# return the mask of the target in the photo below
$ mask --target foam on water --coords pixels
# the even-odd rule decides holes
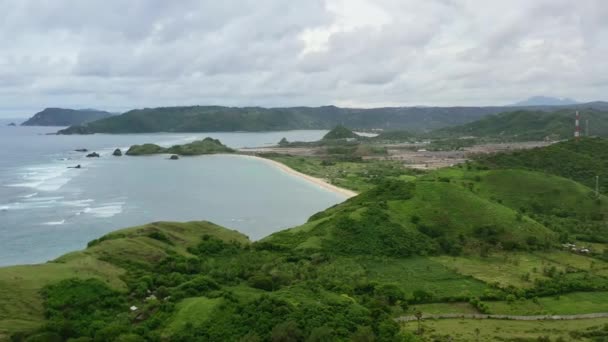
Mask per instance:
[[[23,187],[30,188],[42,191],[54,191],[58,190],[70,181],[73,176],[74,176],[75,172],[68,172],[70,171],[74,171],[74,169],[68,169],[66,163],[59,163],[55,164],[41,165],[24,168],[18,175],[20,176],[21,180],[16,183],[5,185],[11,187]]]
[[[83,210],[83,213],[89,214],[97,218],[109,218],[121,213],[123,210],[123,206],[126,202],[107,202],[109,203],[104,203],[99,206],[95,207],[88,207]]]
[[[24,195],[19,197],[24,198],[30,198],[35,196],[39,194],[36,191],[35,193]]]
[[[58,221],[53,221],[42,223],[44,225],[54,226],[55,225],[63,225],[65,223],[65,219]]]

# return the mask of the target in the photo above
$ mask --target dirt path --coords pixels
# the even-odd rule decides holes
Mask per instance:
[[[508,320],[529,321],[552,320],[572,320],[581,319],[604,318],[608,318],[608,312],[603,312],[601,313],[594,313],[570,315],[529,315],[527,316],[511,315],[475,314],[430,314],[422,316],[422,320],[429,319],[453,319],[457,318],[468,319],[487,319]],[[394,319],[399,322],[404,322],[415,321],[418,319],[412,315],[410,316],[402,316]]]

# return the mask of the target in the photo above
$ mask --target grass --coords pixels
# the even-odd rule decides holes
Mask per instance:
[[[608,292],[575,292],[572,293],[556,296],[538,298],[536,303],[531,300],[517,300],[512,303],[502,302],[487,302],[492,314],[498,314],[530,315],[543,314],[566,315],[603,312],[608,312]]]
[[[69,278],[94,278],[102,280],[112,287],[119,290],[124,289],[124,284],[119,277],[124,273],[122,269],[91,257],[80,256],[67,262],[53,262],[37,265],[16,266],[0,268],[0,336],[25,329],[29,330],[42,324],[43,316],[43,301],[39,291],[45,286]]]
[[[414,291],[421,290],[432,294],[434,298],[473,296],[480,296],[487,287],[483,282],[454,272],[437,262],[425,257],[418,257],[399,259],[395,258],[365,257],[357,258],[340,258],[329,264],[322,267],[319,272],[330,278],[353,284],[364,282],[391,283],[396,285],[404,291],[407,297],[412,297]]]
[[[525,217],[520,220],[517,219],[517,212],[509,208],[481,197],[453,182],[431,181],[415,181],[416,187],[415,197],[408,201],[391,203],[391,214],[396,221],[408,222],[414,214],[419,217],[422,224],[429,226],[438,227],[448,235],[455,236],[462,234],[466,236],[472,236],[475,228],[490,226],[504,230],[500,241],[513,241],[524,245],[527,236],[536,236],[539,241],[554,240],[555,234],[537,222]]]
[[[545,259],[533,254],[520,252],[502,252],[500,253],[494,253],[488,257],[470,256],[459,257],[445,256],[432,257],[432,259],[440,263],[455,272],[473,277],[487,283],[492,284],[498,283],[502,287],[513,286],[521,288],[532,287],[535,279],[548,279],[542,273],[544,268],[554,266],[559,270],[564,270],[563,265]],[[524,280],[525,274],[529,274],[529,280]]]
[[[450,336],[452,341],[536,341],[541,337],[547,336],[553,340],[560,338],[566,341],[592,341],[581,337],[573,338],[570,333],[574,331],[586,331],[591,328],[602,329],[604,325],[608,323],[608,318],[600,318],[596,319],[588,319],[564,321],[520,321],[498,320],[453,319],[425,320],[422,324],[424,331],[421,340],[426,341],[448,341]],[[405,332],[414,333],[417,329],[417,322],[403,323],[402,328]]]
[[[169,335],[182,330],[189,324],[196,327],[204,322],[209,318],[216,307],[221,304],[224,299],[220,298],[195,297],[193,298],[187,298],[179,302],[176,306],[176,312],[164,331]]]

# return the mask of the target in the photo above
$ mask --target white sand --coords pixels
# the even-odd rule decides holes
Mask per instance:
[[[353,191],[335,186],[322,179],[310,176],[295,170],[283,164],[273,160],[256,156],[246,155],[238,155],[238,156],[247,158],[251,158],[263,161],[278,168],[283,171],[291,175],[299,177],[308,181],[320,187],[333,192],[349,198],[353,197],[357,195],[357,193]]]

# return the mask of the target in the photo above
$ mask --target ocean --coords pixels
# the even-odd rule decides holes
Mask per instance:
[[[284,136],[290,141],[314,141],[322,137],[327,131],[295,131],[252,133],[176,133],[66,136],[48,135],[60,127],[8,127],[9,120],[1,119],[0,124],[0,266],[46,262],[68,252],[86,247],[87,242],[113,230],[163,220],[183,221],[206,220],[241,232],[256,240],[282,229],[302,224],[313,214],[344,200],[343,196],[329,191],[307,181],[287,173],[263,161],[231,155],[219,155],[184,157],[177,161],[169,161],[166,155],[134,157],[115,157],[110,154],[116,147],[125,150],[132,144],[155,143],[165,146],[184,143],[210,136],[233,148],[274,145]],[[101,158],[86,158],[84,153],[74,151],[81,148],[99,153]],[[81,164],[81,169],[69,168]]]

